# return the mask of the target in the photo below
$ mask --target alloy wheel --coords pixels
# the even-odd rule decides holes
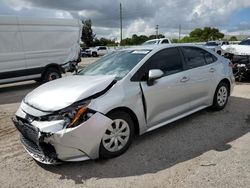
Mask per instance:
[[[217,97],[217,101],[219,106],[224,106],[227,101],[228,96],[228,92],[226,87],[225,86],[221,86],[219,90],[218,89]]]
[[[109,126],[104,135],[102,139],[102,143],[105,149],[110,152],[116,152],[122,150],[126,145],[129,139],[130,133],[130,129],[128,123],[122,119],[115,119]]]

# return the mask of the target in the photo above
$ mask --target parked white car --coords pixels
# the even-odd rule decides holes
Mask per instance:
[[[229,42],[225,41],[209,41],[203,46],[205,47],[212,50],[218,54],[220,55],[224,55],[224,53],[222,49],[222,46],[226,46],[229,45]]]
[[[61,73],[69,70],[79,61],[80,49],[80,42],[82,25],[79,20],[67,19],[50,19],[26,17],[6,16],[0,16],[0,83],[8,83],[18,81],[29,80],[33,79],[39,81],[49,81],[61,77]]]
[[[190,45],[153,45],[115,51],[109,54],[83,69],[78,75],[66,77],[44,84],[27,95],[22,102],[13,120],[15,125],[21,134],[21,140],[28,153],[35,159],[43,163],[49,164],[61,161],[79,161],[99,158],[111,158],[120,155],[127,150],[135,135],[140,135],[158,128],[205,108],[211,106],[216,110],[222,110],[226,105],[234,86],[234,78],[230,61],[204,48]]]
[[[165,44],[171,44],[171,40],[168,38],[162,38],[158,39],[155,39],[149,40],[143,43],[142,45],[150,45]]]
[[[238,56],[250,56],[250,38],[246,39],[242,41],[238,44],[231,45],[225,46],[222,47],[222,48],[224,52],[225,53],[226,53]]]
[[[88,54],[88,56],[96,57],[101,56],[103,56],[109,53],[109,51],[107,47],[103,46],[96,46],[98,47],[90,48],[84,51]]]

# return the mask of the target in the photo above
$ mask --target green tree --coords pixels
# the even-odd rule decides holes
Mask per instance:
[[[126,38],[122,40],[121,45],[134,45],[131,38]]]
[[[139,45],[143,43],[148,40],[148,37],[144,35],[137,36],[135,33],[133,36],[132,34],[132,41],[133,45]]]
[[[205,42],[211,40],[215,40],[222,39],[224,36],[224,34],[220,32],[217,28],[206,27],[202,29],[201,28],[197,28],[190,32],[189,36],[187,36],[182,39],[181,38],[181,42]]]
[[[90,19],[82,21],[83,25],[82,33],[82,37],[81,38],[83,42],[84,42],[87,47],[92,47],[94,45],[94,41],[95,35],[93,32],[92,27],[92,23]]]
[[[94,46],[115,46],[116,44],[115,40],[112,40],[104,38],[99,38],[101,39],[95,38],[94,41]]]
[[[155,35],[150,35],[148,38],[148,40],[155,39],[158,37]],[[160,34],[159,33],[158,38],[164,38],[166,37],[162,34]]]
[[[235,36],[231,36],[229,40],[230,41],[238,41],[237,37]]]
[[[179,39],[174,38],[173,40],[172,38],[172,43],[179,43],[180,42]]]
[[[199,28],[194,29],[191,33],[190,31],[189,37],[190,35],[190,38],[192,38],[196,40],[201,40],[203,34],[203,30]]]

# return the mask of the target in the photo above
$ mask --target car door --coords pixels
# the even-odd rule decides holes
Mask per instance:
[[[143,97],[145,100],[146,118],[148,127],[152,127],[161,123],[169,120],[188,111],[189,109],[189,101],[190,95],[187,91],[186,85],[184,81],[184,69],[181,55],[179,49],[175,47],[171,48],[168,48],[160,51],[155,54],[143,65],[139,71],[143,72],[141,82],[140,81]],[[162,78],[158,79],[152,84],[148,84],[145,80],[146,80],[145,75],[152,69],[159,69],[163,71],[164,75]]]
[[[196,47],[181,47],[184,57],[187,71],[186,69],[184,76],[186,79],[186,90],[189,94],[189,98],[191,110],[193,110],[207,106],[211,103],[211,96],[213,97],[212,89],[213,87],[214,79],[214,75],[216,70],[213,62],[215,62],[217,58],[208,52],[200,48]]]

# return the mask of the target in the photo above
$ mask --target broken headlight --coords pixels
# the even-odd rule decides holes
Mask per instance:
[[[60,111],[57,114],[51,115],[41,118],[41,121],[47,121],[64,120],[65,122],[65,127],[68,128],[72,128],[77,126],[91,117],[94,113],[95,112],[87,108],[90,102],[90,101],[83,103],[75,104]]]

